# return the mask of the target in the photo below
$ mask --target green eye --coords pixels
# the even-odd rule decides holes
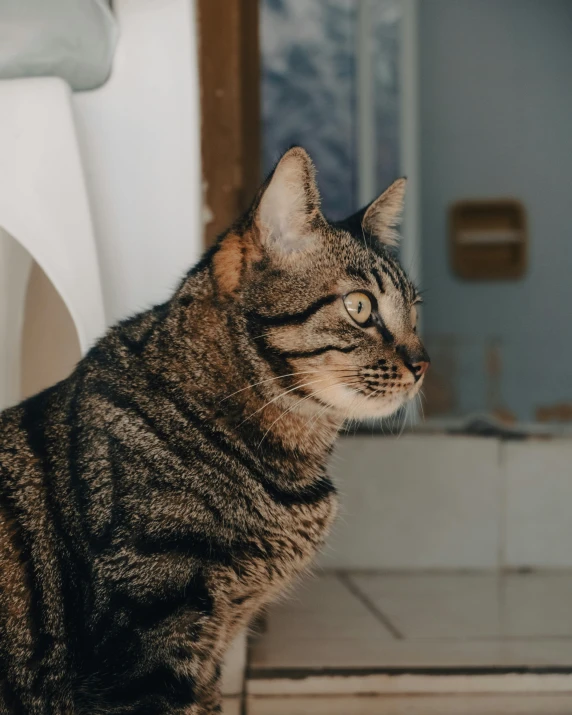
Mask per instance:
[[[372,309],[370,298],[366,294],[359,292],[353,292],[344,297],[344,304],[347,311],[354,321],[362,325],[368,321],[371,315]]]

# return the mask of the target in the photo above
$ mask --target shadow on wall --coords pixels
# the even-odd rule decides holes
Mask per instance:
[[[68,376],[81,356],[79,338],[72,318],[59,293],[41,268],[21,245],[8,234],[0,230],[0,409],[7,407],[46,388]]]

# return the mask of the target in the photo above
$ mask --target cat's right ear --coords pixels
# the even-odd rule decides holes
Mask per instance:
[[[233,295],[240,285],[244,269],[250,264],[260,261],[265,253],[277,261],[289,262],[317,243],[319,227],[325,222],[320,210],[320,196],[316,185],[314,165],[306,151],[298,146],[287,151],[259,192],[247,230],[230,231],[221,241],[213,260],[215,277],[221,294]]]
[[[307,152],[300,147],[294,147],[284,154],[263,188],[255,214],[255,222],[260,242],[269,252],[286,257],[309,248],[316,238],[316,229],[324,220],[320,210],[320,196],[316,182],[314,165]]]

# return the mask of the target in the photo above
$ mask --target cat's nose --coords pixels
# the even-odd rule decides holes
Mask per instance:
[[[405,365],[412,373],[417,382],[427,371],[430,365],[430,358],[423,346],[419,345],[412,349],[402,345],[397,347],[397,352],[402,359]]]
[[[413,372],[415,379],[418,380],[426,373],[430,365],[430,360],[422,360],[422,361],[412,364]]]

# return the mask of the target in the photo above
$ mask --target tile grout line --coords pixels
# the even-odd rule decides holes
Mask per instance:
[[[404,640],[404,635],[378,607],[364,594],[352,580],[347,572],[337,571],[336,575],[341,584],[376,618],[376,620],[382,624],[396,640]]]

